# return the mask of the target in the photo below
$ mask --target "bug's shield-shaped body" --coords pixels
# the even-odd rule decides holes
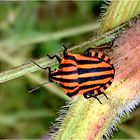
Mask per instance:
[[[51,72],[50,77],[53,82],[56,82],[60,84],[64,89],[65,93],[70,97],[81,94],[86,95],[92,95],[92,97],[95,95],[101,94],[103,92],[110,86],[114,78],[114,75],[115,71],[112,63],[109,57],[108,56],[101,53],[93,52],[86,52],[84,55],[78,54],[65,53],[64,58],[61,60],[60,65],[58,70]]]

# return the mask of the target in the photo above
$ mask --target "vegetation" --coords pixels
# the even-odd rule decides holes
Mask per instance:
[[[92,37],[95,33],[100,24],[98,18],[101,12],[100,6],[105,2],[100,1],[86,2],[71,1],[67,2],[62,2],[56,1],[58,2],[0,2],[0,36],[1,40],[0,45],[0,71],[2,72],[11,69],[16,66],[26,63],[30,62],[31,59],[35,59],[39,58],[44,57],[48,54],[52,54],[56,52],[61,52],[62,48],[62,43],[69,47],[75,44],[79,44],[87,40]],[[56,117],[56,113],[65,102],[68,98],[64,95],[62,90],[60,89],[58,85],[50,84],[45,85],[38,90],[33,93],[35,94],[28,94],[28,91],[37,85],[47,80],[47,76],[47,74],[42,71],[38,71],[37,73],[33,74],[27,74],[23,77],[7,82],[1,84],[0,93],[0,101],[2,106],[0,106],[0,138],[39,138],[44,136],[47,132],[49,128]],[[114,134],[114,138],[135,138],[139,136],[137,132],[140,128],[138,125],[139,119],[139,109],[137,109],[130,118],[125,120],[127,122],[123,125],[119,126],[120,131]],[[45,59],[41,60],[38,60],[42,62],[42,66],[45,65]],[[35,71],[35,68],[33,68],[27,72]],[[54,65],[53,68],[57,67],[57,65]],[[46,78],[39,78],[41,77],[46,77]],[[107,31],[105,30],[100,32]],[[25,71],[23,71],[23,75]]]

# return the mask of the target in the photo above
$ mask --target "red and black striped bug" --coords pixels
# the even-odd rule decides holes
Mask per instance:
[[[76,95],[82,95],[87,99],[91,98],[91,97],[95,98],[101,103],[97,96],[101,94],[104,94],[107,99],[109,99],[108,98],[104,92],[107,88],[111,85],[114,78],[115,70],[112,63],[111,59],[106,55],[102,53],[94,51],[90,51],[91,49],[92,48],[87,49],[85,53],[83,54],[77,54],[67,53],[67,50],[65,46],[63,46],[64,48],[63,55],[65,56],[61,59],[56,55],[52,56],[52,57],[48,55],[50,59],[56,58],[58,60],[59,64],[59,69],[57,70],[52,71],[50,67],[44,68],[43,68],[33,61],[33,63],[40,67],[41,68],[46,70],[47,68],[49,71],[49,81],[51,82],[55,82],[60,84],[64,90],[65,93],[70,97],[72,97]]]

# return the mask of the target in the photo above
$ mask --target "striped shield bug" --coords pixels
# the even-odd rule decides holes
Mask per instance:
[[[33,61],[32,62],[38,66],[43,69],[48,69],[49,73],[48,72],[49,81],[52,82],[59,83],[64,90],[65,93],[70,97],[72,97],[78,95],[82,95],[87,99],[91,98],[91,97],[95,98],[101,103],[97,96],[101,94],[105,95],[106,98],[109,99],[108,98],[104,92],[107,88],[111,85],[114,78],[115,70],[112,63],[111,59],[105,54],[98,52],[94,51],[90,51],[93,49],[91,48],[87,49],[84,54],[76,54],[68,53],[66,47],[64,46],[63,45],[64,49],[63,54],[64,56],[61,60],[57,55],[51,56],[47,56],[51,59],[55,58],[58,60],[59,64],[59,69],[52,71],[50,67],[44,68],[43,68]]]

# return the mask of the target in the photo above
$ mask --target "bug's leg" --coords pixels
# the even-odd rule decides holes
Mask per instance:
[[[48,67],[43,67],[36,63],[35,61],[31,60],[31,61],[41,69],[46,70],[50,68]]]
[[[105,93],[104,92],[100,93],[102,94],[107,98],[105,99],[109,99]]]
[[[97,94],[94,94],[94,92],[92,92],[92,97],[98,100],[101,105],[102,103],[97,96],[103,93],[101,93],[101,92]]]
[[[107,43],[105,44],[100,45],[102,46],[98,46],[95,48],[91,48],[91,47],[86,50],[85,53],[90,52],[88,51],[94,50],[107,49],[111,49],[114,44],[114,39],[109,45],[105,46]]]
[[[51,59],[52,59],[56,58],[60,64],[61,60],[59,57],[59,56],[56,55],[52,56],[51,56],[47,54],[47,56]]]
[[[50,78],[51,72],[52,72],[50,67],[43,67],[36,63],[35,61],[31,60],[35,65],[42,69],[46,71],[48,68],[48,76],[50,83],[51,81],[51,76]]]
[[[89,51],[95,49],[90,47],[87,49],[86,49],[85,53],[88,53]]]
[[[101,105],[102,103],[97,96],[94,96],[92,97],[98,100]]]
[[[90,92],[88,93],[83,94],[86,99],[88,99],[92,97],[98,100],[101,105],[102,103],[97,96],[98,95],[94,96],[96,95],[92,95],[92,93]]]
[[[64,51],[63,50],[63,55],[65,55],[67,51],[67,49],[65,45],[63,45]]]
[[[83,94],[84,98],[88,99],[92,97],[91,92],[87,93],[85,93]]]
[[[50,67],[47,67],[48,71],[48,78],[49,82],[52,82],[51,77],[51,72],[52,72]]]
[[[94,56],[92,57],[97,56],[98,56],[98,54],[93,48],[90,48],[86,49],[86,50],[84,54],[86,56],[91,57]],[[94,50],[95,53],[93,55],[91,51],[92,50]]]
[[[114,44],[114,39],[113,41],[108,43],[109,44],[106,43],[101,45],[101,46],[94,48],[95,49],[111,49]]]
[[[50,82],[45,82],[43,83],[42,83],[38,85],[32,89],[28,91],[28,93],[32,93],[37,90],[43,85],[48,84]]]
[[[110,43],[112,44],[108,45],[109,49],[110,47],[111,49],[114,44],[115,39]]]

